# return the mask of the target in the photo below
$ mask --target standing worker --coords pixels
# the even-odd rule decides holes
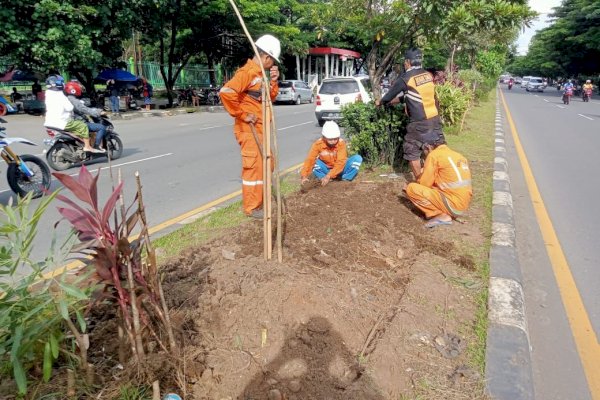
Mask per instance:
[[[430,132],[437,133],[442,140],[444,139],[435,92],[432,74],[422,68],[423,55],[420,49],[410,49],[405,54],[404,64],[405,72],[397,79],[389,90],[381,99],[376,101],[376,106],[385,105],[393,101],[398,95],[403,95],[409,117],[409,122],[403,144],[404,159],[408,161],[415,179],[419,178],[421,174],[421,149],[424,135]]]
[[[265,71],[270,70],[270,87],[268,91],[272,102],[276,98],[278,91],[278,84],[279,72],[275,63],[279,61],[281,49],[279,40],[271,35],[262,35],[255,43],[259,51],[259,55],[247,61],[245,65],[236,71],[232,79],[226,83],[220,91],[221,99],[224,107],[231,116],[235,118],[234,133],[241,149],[242,163],[242,205],[244,213],[251,218],[263,219],[263,165],[261,156],[263,139],[262,103],[261,92],[263,78],[260,66],[261,61]],[[258,138],[254,137],[251,125],[254,125]]]
[[[338,125],[333,121],[326,121],[322,129],[322,137],[314,142],[306,159],[301,174],[301,184],[308,183],[311,172],[316,178],[320,180],[322,186],[327,185],[331,179],[334,179],[339,177],[343,180],[350,181],[355,178],[362,162],[362,157],[358,154],[348,157],[346,144],[344,140],[340,138],[340,130]]]
[[[472,196],[471,175],[467,159],[457,152],[450,149],[446,144],[444,139],[439,137],[437,133],[432,131],[422,136],[422,150],[426,156],[423,172],[418,181],[403,185],[403,189],[413,204],[423,212],[429,221],[424,225],[427,229],[442,225],[450,225],[453,219],[462,215],[469,206]]]

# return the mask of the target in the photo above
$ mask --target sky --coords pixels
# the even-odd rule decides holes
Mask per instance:
[[[561,0],[528,0],[529,6],[540,14],[536,20],[532,24],[531,28],[527,28],[524,32],[522,32],[517,41],[517,47],[518,53],[522,55],[526,54],[531,39],[537,30],[547,27],[549,24],[547,21],[548,17],[547,14],[552,12],[552,8],[561,4]]]

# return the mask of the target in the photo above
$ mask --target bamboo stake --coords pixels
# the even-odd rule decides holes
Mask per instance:
[[[282,263],[283,254],[282,245],[283,224],[282,211],[282,204],[281,185],[279,165],[279,157],[277,141],[277,131],[274,117],[274,113],[272,113],[272,119],[273,151],[275,166],[274,170],[275,180],[275,185],[277,205],[277,235],[276,239],[278,262]]]
[[[271,214],[271,183],[270,164],[271,160],[270,145],[270,115],[266,115],[266,105],[268,104],[272,107],[270,96],[265,89],[270,86],[268,79],[257,48],[234,1],[235,0],[229,0],[232,7],[239,20],[243,30],[251,45],[254,53],[259,59],[259,63],[263,78],[263,83],[261,92],[262,96],[263,114],[263,141],[265,142],[263,158],[263,191],[264,231],[264,255],[266,260],[270,259],[272,255]]]

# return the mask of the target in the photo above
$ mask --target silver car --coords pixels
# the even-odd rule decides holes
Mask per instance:
[[[526,91],[536,91],[543,92],[546,87],[546,84],[544,83],[542,78],[536,77],[531,77],[527,84],[526,85]]]
[[[298,105],[304,102],[314,103],[314,95],[312,89],[305,82],[298,80],[285,80],[279,82],[279,92],[275,100],[277,102],[284,102]]]

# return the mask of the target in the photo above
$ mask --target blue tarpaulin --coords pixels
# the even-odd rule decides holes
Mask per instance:
[[[112,80],[124,82],[134,82],[138,80],[136,76],[127,71],[114,68],[116,69],[108,69],[101,72],[95,79],[98,81],[105,81]]]

